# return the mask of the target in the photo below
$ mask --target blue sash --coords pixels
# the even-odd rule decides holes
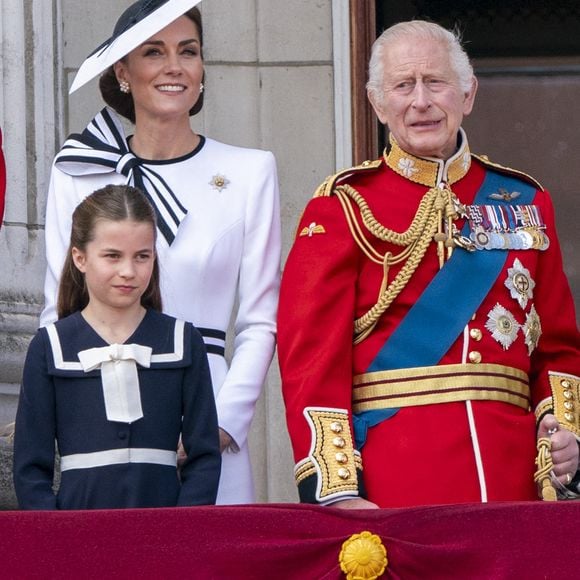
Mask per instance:
[[[370,372],[436,365],[456,340],[491,289],[504,267],[508,252],[504,250],[482,250],[471,252],[456,247],[451,258],[437,274],[380,350],[366,372]],[[519,192],[518,204],[531,204],[536,194],[536,188],[516,178],[489,171],[474,200],[473,205],[510,205],[509,201],[492,199],[487,197],[501,188]],[[394,415],[398,409],[385,409],[359,413],[353,417],[356,442],[362,445],[367,429]],[[469,235],[469,226],[466,222],[462,233],[465,237]]]

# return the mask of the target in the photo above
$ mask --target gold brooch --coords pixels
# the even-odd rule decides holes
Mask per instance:
[[[387,552],[379,536],[372,534],[367,531],[353,535],[343,543],[341,551],[339,555],[339,561],[341,569],[346,575],[347,580],[374,580],[383,574],[388,564],[387,556]]]
[[[225,176],[220,174],[217,174],[212,177],[212,179],[209,183],[214,189],[220,192],[228,186],[230,182]]]
[[[306,236],[311,237],[315,234],[325,234],[326,232],[325,228],[321,225],[313,222],[308,226],[303,228],[300,232],[299,237],[303,237]]]

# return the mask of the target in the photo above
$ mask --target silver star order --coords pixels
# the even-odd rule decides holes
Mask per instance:
[[[508,269],[508,275],[504,285],[510,290],[510,294],[513,299],[517,300],[522,309],[526,308],[529,299],[533,298],[533,290],[535,286],[535,282],[531,277],[529,270],[524,267],[520,260],[516,258],[514,261],[513,267]]]
[[[526,321],[522,328],[525,338],[525,342],[528,348],[528,354],[531,355],[534,349],[537,348],[542,332],[540,318],[536,311],[534,306],[532,305],[530,311],[526,316]]]
[[[220,174],[217,174],[212,177],[212,179],[209,183],[213,188],[220,192],[228,186],[230,182],[225,176]]]
[[[488,319],[484,325],[490,332],[493,338],[506,350],[511,346],[516,339],[520,326],[513,315],[506,309],[498,303],[488,314]]]

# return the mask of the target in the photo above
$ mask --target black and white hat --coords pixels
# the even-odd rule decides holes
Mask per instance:
[[[189,10],[199,4],[201,0],[139,0],[133,4],[121,15],[116,24],[112,36],[87,57],[79,69],[70,89],[69,95],[100,74],[113,64],[121,59],[138,46],[170,24]]]

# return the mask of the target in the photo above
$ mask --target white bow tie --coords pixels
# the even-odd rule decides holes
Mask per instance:
[[[95,370],[100,368],[107,417],[108,421],[131,423],[143,417],[138,376],[136,363],[146,368],[150,367],[152,348],[135,344],[126,345],[114,344],[106,347],[88,349],[78,353],[79,360],[85,373]]]

